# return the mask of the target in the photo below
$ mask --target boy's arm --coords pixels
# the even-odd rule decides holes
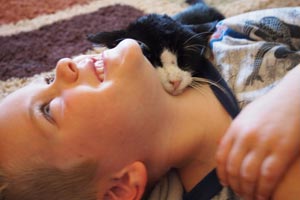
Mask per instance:
[[[281,179],[280,183],[279,183],[274,192],[272,198],[274,200],[280,200],[284,199],[289,200],[298,200],[300,196],[300,190],[299,192],[300,184],[300,156],[297,157],[297,158],[291,165],[284,175],[283,179]]]
[[[219,177],[222,183],[229,186],[237,193],[244,197],[255,199],[268,199],[272,194],[286,172],[291,163],[295,160],[300,151],[300,65],[298,65],[287,74],[277,86],[272,89],[269,93],[249,104],[234,120],[221,142],[216,156],[218,163],[217,169]]]

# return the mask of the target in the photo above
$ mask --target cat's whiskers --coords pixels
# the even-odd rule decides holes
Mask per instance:
[[[199,34],[196,34],[192,36],[186,40],[183,44],[184,46],[194,38],[199,36],[196,36]]]
[[[201,93],[202,95],[206,94],[203,92],[201,85],[202,86],[201,84],[196,82],[192,82],[189,86]]]
[[[196,37],[201,37],[203,40],[203,35],[204,37],[208,37],[207,36],[212,34],[212,32],[208,31],[204,32],[197,33],[193,36]]]
[[[199,44],[189,44],[191,45],[186,45],[183,47],[190,47],[190,46],[194,47],[198,47],[207,48],[205,45]]]
[[[200,55],[203,55],[205,51],[207,48],[206,46],[199,44],[190,44],[192,45],[188,45],[184,46],[184,49],[188,51],[194,51],[195,53],[199,53],[199,49],[200,51]]]
[[[196,84],[203,84],[203,83],[207,84],[212,85],[218,88],[225,93],[227,93],[227,91],[220,85],[218,83],[205,78],[197,77],[192,77],[193,81],[192,80],[192,85],[193,83]]]
[[[196,38],[204,36],[202,35],[212,34],[208,31],[206,32],[204,32],[198,33],[192,36],[186,40],[183,44],[184,45],[185,45],[193,39]]]
[[[199,91],[199,90],[203,84],[213,85],[214,86],[221,90],[228,98],[232,103],[234,103],[234,99],[233,101],[232,97],[226,89],[219,84],[217,83],[220,81],[215,82],[208,79],[197,77],[192,77],[192,82],[189,86]],[[220,79],[221,81],[221,78]]]
[[[198,33],[192,36],[186,40],[183,44],[184,48],[189,51],[193,51],[197,53],[199,53],[199,49],[200,51],[200,55],[204,55],[205,52],[207,48],[207,46],[205,45],[193,42],[191,42],[192,39],[201,37],[201,39],[205,38],[202,36],[205,35],[210,34],[210,32],[204,32],[202,33]]]

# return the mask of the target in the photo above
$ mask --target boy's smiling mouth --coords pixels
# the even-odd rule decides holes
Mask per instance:
[[[104,81],[105,77],[105,67],[104,63],[103,54],[102,54],[95,56],[91,57],[91,62],[92,60],[95,71],[96,74],[98,79],[99,79],[101,83]]]

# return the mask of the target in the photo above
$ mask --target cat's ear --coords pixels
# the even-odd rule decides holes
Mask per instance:
[[[122,30],[117,30],[119,31],[106,32],[102,32],[95,34],[88,34],[87,37],[88,40],[93,43],[103,45],[109,48],[113,48],[118,45],[118,43],[122,41],[125,37],[126,39],[126,31]]]
[[[218,22],[219,21],[215,21],[213,22],[212,22],[200,24],[186,25],[182,25],[185,27],[192,30],[193,32],[198,33],[205,33],[210,34],[214,32],[216,25]]]

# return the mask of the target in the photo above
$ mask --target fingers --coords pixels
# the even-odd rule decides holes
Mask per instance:
[[[230,153],[229,154],[226,166],[227,174],[227,180],[231,188],[232,189],[238,194],[240,195],[241,193],[241,183],[240,185],[241,180],[240,171],[241,173],[241,168],[244,158],[248,152],[249,148],[244,144],[244,140],[237,140],[233,146],[232,144],[232,148]]]
[[[216,154],[217,166],[217,173],[221,183],[224,186],[228,186],[229,184],[227,178],[227,168],[226,170],[227,160],[233,144],[233,139],[232,134],[228,133],[229,134],[225,134],[220,143]]]
[[[284,171],[287,169],[289,161],[286,158],[286,156],[280,156],[279,158],[278,154],[272,154],[266,158],[262,164],[259,179],[257,184],[256,193],[257,199],[261,200],[264,199],[269,199],[279,181],[281,177],[281,174],[284,174]]]
[[[256,190],[257,183],[259,179],[261,165],[265,156],[266,152],[258,150],[256,151],[250,151],[245,158],[241,166],[241,179],[240,184],[241,190],[240,194],[247,199],[254,199]]]
[[[228,159],[227,163],[225,167],[225,174],[228,184],[231,188],[235,192],[246,199],[266,200],[270,198],[281,178],[288,166],[289,161],[288,156],[285,156],[286,154],[275,151],[267,151],[263,146],[259,146],[253,149],[248,149],[241,146],[245,146],[245,144],[241,142],[236,144],[231,144],[231,150],[228,154]]]
[[[261,174],[259,179],[256,194],[256,198],[259,200],[263,200],[268,199],[272,191],[275,186],[274,184],[275,184],[277,179],[276,176],[276,171],[274,174],[274,168],[270,166],[270,163],[272,163],[272,161],[270,161],[270,158],[267,158],[263,165],[261,170]]]
[[[217,172],[220,180],[222,184],[226,186],[228,185],[237,193],[241,192],[240,191],[240,168],[242,164],[242,162],[249,149],[249,145],[250,143],[240,139],[236,140],[234,135],[232,131],[227,133],[222,140],[218,149],[216,159],[217,157]]]
[[[246,134],[241,134],[236,139],[236,135],[232,132],[227,132],[221,142],[219,148],[217,152],[217,164],[218,162],[217,171],[218,175],[222,184],[230,186],[232,190],[241,196],[246,197],[249,199],[253,199],[257,184],[261,166],[265,157],[267,154],[265,147],[256,147],[257,137],[256,139],[256,134],[249,134],[249,132]]]
[[[283,139],[275,134],[264,134],[260,133],[255,129],[249,129],[237,132],[238,129],[233,129],[232,126],[225,135],[220,143],[216,156],[217,162],[217,172],[220,180],[223,185],[228,186],[235,192],[246,199],[269,199],[280,181],[286,170],[298,151],[295,150],[298,143],[293,143],[291,139],[287,140],[290,142],[283,142]]]

